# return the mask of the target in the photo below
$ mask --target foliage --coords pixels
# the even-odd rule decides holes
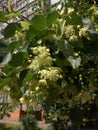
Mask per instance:
[[[7,123],[0,123],[0,129],[3,130],[14,130],[12,129],[17,130],[23,130],[23,127],[19,124]]]
[[[32,107],[29,106],[26,111],[26,113],[21,119],[24,130],[28,130],[26,129],[30,130],[34,129],[32,130],[38,130],[37,125],[37,121],[35,117],[34,112],[32,108]]]
[[[26,129],[31,130],[32,130],[32,128],[35,130],[37,130],[34,116],[32,114],[28,113],[23,117],[22,122],[24,129],[24,130],[28,130]]]
[[[10,117],[10,113],[14,111],[16,107],[13,103],[5,103],[1,105],[0,106],[0,117],[2,120],[4,116],[6,116]]]
[[[32,18],[30,22],[25,22],[23,21],[19,23],[10,22],[4,30],[3,34],[5,38],[13,38],[14,40],[9,43],[9,47],[11,54],[11,60],[1,69],[5,76],[4,80],[1,76],[1,80],[0,89],[7,84],[11,89],[11,97],[16,99],[22,103],[26,104],[27,106],[31,106],[35,109],[44,108],[47,114],[48,112],[53,110],[53,116],[57,119],[61,117],[64,122],[71,120],[77,127],[82,123],[84,119],[88,121],[88,114],[89,116],[93,106],[95,108],[92,113],[91,119],[95,119],[95,116],[98,109],[98,64],[97,66],[98,58],[98,47],[97,43],[98,39],[98,8],[96,3],[92,4],[85,0],[80,0],[76,1],[70,0],[69,2],[65,0],[65,2],[61,3],[61,9],[54,11],[54,9],[48,9],[47,12],[41,12],[36,15]],[[2,21],[7,21],[6,15],[1,11],[0,16],[4,15],[4,20]]]
[[[3,58],[8,54],[9,50],[7,44],[1,40],[0,41],[0,63],[3,62]]]

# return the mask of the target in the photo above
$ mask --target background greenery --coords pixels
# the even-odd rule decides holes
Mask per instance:
[[[98,106],[98,43],[98,9],[96,1],[78,0],[74,0],[67,1],[65,0],[62,4],[62,1],[58,9],[58,4],[54,7],[50,7],[44,10],[43,9],[37,14],[29,21],[25,21],[15,22],[9,23],[5,29],[4,28],[3,35],[5,40],[9,39],[14,39],[7,43],[8,52],[10,53],[10,56],[7,56],[3,62],[1,62],[5,64],[1,70],[0,79],[0,85],[1,91],[6,84],[10,89],[10,94],[11,98],[18,103],[26,104],[27,108],[32,105],[34,111],[38,110],[43,108],[45,112],[45,117],[48,122],[52,122],[56,130],[64,130],[68,127],[66,122],[71,121],[75,130],[82,124],[88,121],[97,120]],[[3,13],[5,12],[0,12],[0,20],[1,24],[7,21],[12,18],[21,16],[20,12],[16,14],[13,11],[8,14]],[[42,8],[42,6],[39,7]]]

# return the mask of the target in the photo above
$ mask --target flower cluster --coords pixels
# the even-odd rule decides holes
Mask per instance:
[[[89,104],[92,100],[92,97],[90,93],[86,91],[84,92],[79,93],[78,98],[78,100],[81,100],[83,104],[84,103],[89,102]]]
[[[60,78],[62,78],[62,74],[61,76],[60,71],[57,67],[49,67],[48,69],[44,69],[40,71],[39,72],[41,80],[42,79],[52,81],[56,81]]]
[[[82,37],[87,37],[89,31],[89,27],[88,26],[84,26],[84,27],[80,29],[79,34],[80,37],[84,36]]]
[[[39,85],[47,86],[47,82],[46,79],[40,79],[39,81]]]
[[[66,26],[65,27],[65,32],[64,33],[65,37],[69,39],[69,41],[70,41],[74,42],[78,40],[77,36],[75,34],[75,30],[73,26],[74,25],[68,25]]]
[[[78,39],[76,35],[72,35],[71,37],[70,35],[69,41],[73,41],[73,42],[78,40]]]
[[[68,9],[68,13],[69,15],[73,13],[74,12],[74,8],[70,7]]]
[[[69,37],[75,34],[75,31],[72,25],[69,25],[65,26],[65,32],[66,38],[71,38]]]
[[[34,58],[35,59],[32,59],[30,66],[29,64],[29,69],[31,69],[35,70],[43,66],[43,67],[46,66],[44,67],[49,66],[51,66],[53,61],[53,59],[50,55],[50,50],[44,46],[39,46],[37,47],[31,48],[32,52],[36,55]]]
[[[45,56],[48,55],[50,55],[49,51],[50,53],[50,50],[44,46],[36,46],[38,47],[34,47],[30,49],[32,50],[34,54],[42,54],[44,51]]]
[[[17,40],[18,42],[19,40],[20,45],[23,45],[25,42],[25,32],[20,32],[16,31],[15,33],[15,37]]]

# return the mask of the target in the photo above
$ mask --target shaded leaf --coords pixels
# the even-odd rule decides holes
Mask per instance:
[[[19,28],[20,24],[16,23],[10,23],[4,30],[3,34],[5,38],[9,38],[14,36],[16,30]]]
[[[28,70],[26,68],[24,71],[23,69],[20,73],[19,78],[20,84],[22,87],[22,83],[27,74]]]
[[[27,82],[31,80],[34,74],[32,72],[28,72],[25,77],[23,81],[24,86],[26,83]]]
[[[11,78],[9,77],[4,79],[0,82],[0,89],[2,89],[5,85],[9,85],[8,84],[11,80]]]
[[[84,41],[84,44],[83,42],[84,49],[87,54],[91,60],[96,61],[98,62],[98,48],[97,39],[98,41],[97,35],[94,42],[92,40],[92,44],[91,42],[89,43],[88,41]]]
[[[37,30],[40,30],[41,31],[47,27],[47,20],[45,16],[43,15],[36,15],[32,18],[31,23],[32,27]]]
[[[47,98],[46,99],[45,104],[46,110],[49,110],[51,106],[51,104],[52,106],[57,98],[59,92],[55,89],[53,88],[47,91],[52,91],[50,92],[49,93],[49,94]]]
[[[11,53],[10,52],[8,53],[7,54],[3,59],[2,64],[6,65],[11,59]]]
[[[11,52],[17,48],[19,47],[19,42],[17,41],[13,41],[13,42],[9,44],[8,48],[9,48]]]
[[[59,16],[58,12],[56,11],[52,11],[54,12],[49,13],[47,17],[47,25],[49,26],[54,23]]]
[[[12,57],[11,62],[10,60],[9,64],[15,67],[21,66],[25,59],[26,57],[27,59],[28,53],[24,52],[19,52],[21,53],[14,54]]]
[[[74,25],[82,25],[82,21],[81,16],[80,16],[75,12],[73,12],[70,16],[68,15],[65,16],[65,21],[66,19],[67,24]]]
[[[9,52],[9,49],[7,43],[3,42],[5,41],[0,40],[0,62],[2,62],[5,57]]]

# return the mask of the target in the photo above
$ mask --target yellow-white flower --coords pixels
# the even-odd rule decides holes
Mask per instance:
[[[69,41],[74,42],[76,42],[78,39],[76,35],[72,35],[71,37],[70,35]]]
[[[64,11],[63,9],[60,13],[61,17],[62,16],[64,15]]]
[[[42,85],[48,86],[47,85],[47,81],[45,79],[41,79],[40,81],[39,79],[39,84]]]
[[[70,15],[73,11],[74,13],[74,8],[69,7],[68,10],[68,14]]]
[[[39,86],[38,85],[35,89],[37,92],[39,90]]]
[[[85,37],[86,37],[89,31],[89,27],[88,26],[84,26],[84,27],[80,29],[79,34],[80,37],[84,36]]]
[[[75,30],[73,26],[74,25],[69,25],[65,26],[65,36],[66,38],[70,38],[70,36],[75,35]]]
[[[18,100],[20,100],[20,104],[21,102],[22,104],[26,102],[25,101],[24,97],[22,97]]]
[[[37,47],[33,47],[35,48],[31,48],[34,54],[38,54],[39,51]]]
[[[28,101],[31,103],[34,101],[31,99]]]
[[[77,27],[79,30],[81,26],[79,25],[77,25]]]

